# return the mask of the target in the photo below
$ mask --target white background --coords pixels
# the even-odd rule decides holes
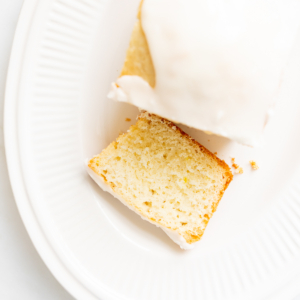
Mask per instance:
[[[50,299],[61,300],[69,300],[73,299],[60,285],[48,270],[34,248],[20,218],[13,196],[8,178],[7,169],[5,158],[3,136],[3,109],[5,81],[10,51],[16,24],[23,0],[0,0],[0,39],[1,43],[0,52],[0,299],[7,300],[41,300],[46,300]],[[299,296],[293,300],[300,300]]]

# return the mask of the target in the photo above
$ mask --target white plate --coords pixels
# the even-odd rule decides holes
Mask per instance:
[[[248,148],[218,137],[185,128],[196,139],[229,163],[231,155],[244,169],[244,175],[236,175],[201,241],[193,251],[181,251],[161,230],[141,219],[108,194],[101,191],[84,172],[83,160],[97,153],[130,126],[124,118],[131,118],[133,123],[138,112],[135,107],[109,101],[106,97],[110,84],[118,75],[125,55],[139,0],[26,0],[21,14],[13,47],[8,77],[5,108],[5,133],[6,151],[11,181],[18,206],[26,227],[37,249],[49,268],[66,289],[78,299],[193,300],[290,299],[300,292],[300,114],[300,36],[294,49],[278,99],[277,112],[265,131],[266,145],[261,149]],[[250,159],[256,160],[261,168],[257,171],[252,171],[249,164]]]

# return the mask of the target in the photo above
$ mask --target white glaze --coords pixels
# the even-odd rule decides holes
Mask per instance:
[[[188,250],[194,248],[194,244],[188,244],[184,238],[175,231],[171,230],[151,221],[139,213],[141,212],[137,211],[134,207],[128,205],[125,200],[113,191],[110,186],[107,185],[104,181],[102,177],[95,173],[92,169],[88,167],[88,160],[86,160],[86,169],[91,178],[97,183],[100,188],[114,196],[116,198],[126,206],[133,211],[139,215],[142,219],[147,221],[161,228],[175,243],[179,245],[181,249]]]
[[[145,0],[142,9],[142,24],[149,46],[156,74],[156,85],[153,90],[146,81],[137,76],[123,76],[116,81],[118,87],[114,84],[108,97],[116,100],[131,103],[141,108],[176,122],[226,137],[247,145],[256,146],[260,144],[263,129],[273,111],[274,99],[277,93],[282,74],[299,27],[300,1],[296,0],[183,0]]]

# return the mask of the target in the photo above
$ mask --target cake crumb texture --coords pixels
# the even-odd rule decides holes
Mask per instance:
[[[258,170],[259,168],[259,167],[255,161],[250,161],[250,164],[253,170]]]
[[[235,173],[238,174],[243,174],[243,168],[242,167],[238,167],[237,169],[236,167]]]
[[[131,126],[127,133],[120,136],[98,155],[91,159],[88,166],[97,174],[102,177],[105,183],[131,207],[150,222],[178,233],[190,244],[199,240],[203,234],[209,220],[212,216],[232,178],[232,174],[228,165],[186,134],[173,123],[156,115],[143,112],[139,117],[137,123]]]
[[[239,165],[235,163],[235,158],[233,158],[231,159],[232,163],[232,167],[235,169],[235,173],[238,174],[243,174],[243,168],[239,166]]]

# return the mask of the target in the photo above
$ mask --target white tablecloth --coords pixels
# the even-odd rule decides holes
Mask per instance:
[[[8,65],[9,56],[15,28],[23,0],[0,0],[0,39],[1,43],[0,52],[0,270],[0,299],[7,300],[69,300],[73,299],[62,287],[51,274],[39,256],[32,244],[22,222],[17,209],[9,182],[5,158],[3,136],[3,107],[5,82]],[[300,300],[300,295],[294,299],[295,300]]]

